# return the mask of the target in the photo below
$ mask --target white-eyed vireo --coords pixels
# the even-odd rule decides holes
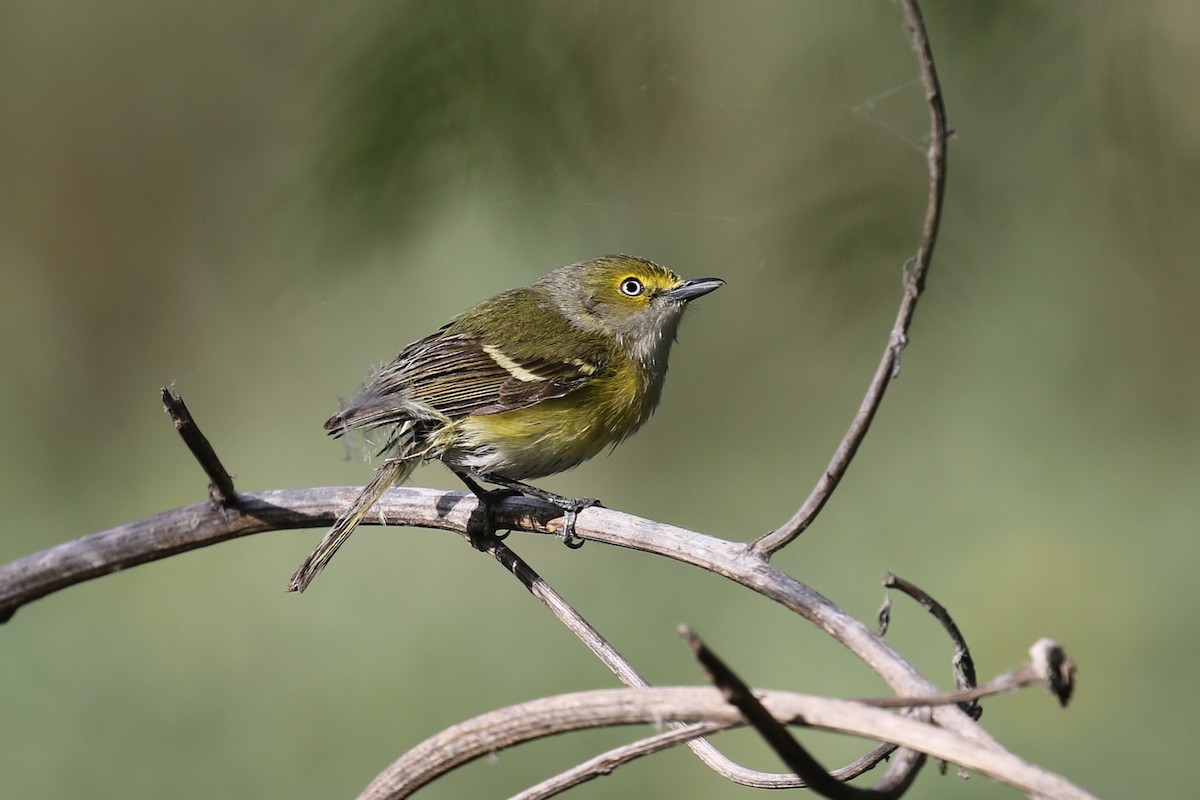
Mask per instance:
[[[468,309],[433,334],[411,344],[372,377],[323,427],[334,437],[357,429],[380,438],[380,453],[388,453],[376,475],[293,576],[288,591],[303,591],[386,489],[405,480],[419,463],[436,459],[446,464],[484,504],[490,534],[490,506],[499,496],[521,493],[547,500],[565,510],[563,541],[572,543],[575,513],[598,501],[561,497],[521,482],[570,469],[633,434],[646,421],[659,401],[671,346],[687,303],[724,285],[717,277],[682,281],[673,271],[647,260],[623,255],[610,255],[558,268],[528,287],[503,292]],[[483,491],[477,480],[505,488]]]

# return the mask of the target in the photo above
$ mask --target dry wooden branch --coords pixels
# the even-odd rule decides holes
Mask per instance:
[[[190,550],[265,531],[326,526],[358,494],[355,486],[239,494],[236,508],[217,510],[202,502],[77,539],[0,567],[0,616],[8,617],[24,604],[74,584]],[[789,608],[835,637],[868,664],[899,694],[930,694],[937,689],[865,625],[809,587],[748,551],[746,545],[607,509],[593,508],[581,512],[576,523],[577,534],[586,539],[656,554],[719,574]],[[375,507],[370,522],[455,531],[464,537],[478,503],[469,493],[402,487],[390,490]],[[562,519],[558,508],[530,498],[508,498],[496,506],[497,525],[510,530],[558,535]]]
[[[542,800],[585,782],[610,773],[616,768],[642,756],[652,754],[680,744],[695,744],[700,740],[696,737],[706,736],[725,730],[727,726],[715,722],[688,724],[677,722],[667,722],[668,732],[648,737],[601,754],[513,796],[510,800]],[[829,772],[838,781],[848,781],[875,767],[897,749],[896,745],[886,744],[878,746],[850,764]],[[763,773],[775,777],[792,779],[785,784],[781,781],[755,786],[755,788],[803,788],[805,783],[796,776],[771,773]]]
[[[493,711],[455,725],[417,745],[381,773],[360,795],[359,800],[394,800],[404,797],[458,765],[514,745],[563,732],[614,725],[713,722],[729,728],[743,726],[746,720],[715,688],[659,687],[646,689],[593,690],[539,699]],[[786,723],[892,742],[966,767],[1010,784],[1026,794],[1070,800],[1095,800],[1095,796],[1052,774],[1009,753],[960,737],[935,725],[854,702],[772,691],[759,691],[759,698],[774,718]]]
[[[641,757],[659,752],[681,743],[688,744],[694,743],[698,737],[707,736],[725,729],[723,724],[711,721],[691,724],[676,722],[668,723],[669,731],[642,739],[601,754],[537,784],[511,797],[510,800],[541,800],[558,795],[573,787],[610,773],[615,769]]]

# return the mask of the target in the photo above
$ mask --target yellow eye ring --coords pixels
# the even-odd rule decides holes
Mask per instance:
[[[627,276],[619,283],[619,289],[621,293],[628,297],[637,297],[644,293],[645,289],[644,285],[641,280],[633,276]]]

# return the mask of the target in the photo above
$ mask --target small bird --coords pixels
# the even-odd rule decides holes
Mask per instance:
[[[500,293],[464,311],[434,333],[405,347],[393,361],[379,369],[323,427],[333,437],[359,430],[381,442],[379,453],[387,455],[373,478],[293,576],[287,591],[304,591],[389,486],[404,482],[419,463],[440,459],[483,503],[491,536],[491,506],[502,497],[523,494],[546,500],[564,510],[563,541],[573,547],[575,514],[599,502],[591,498],[565,498],[522,482],[570,469],[637,432],[659,403],[670,349],[686,304],[724,285],[718,277],[686,280],[652,261],[625,255],[607,255],[556,269],[529,286]],[[480,482],[503,488],[485,491]]]

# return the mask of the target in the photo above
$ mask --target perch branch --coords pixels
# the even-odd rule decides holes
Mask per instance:
[[[10,614],[24,604],[68,586],[141,564],[242,536],[271,530],[327,526],[359,492],[355,486],[240,494],[237,508],[216,511],[207,503],[190,505],[67,542],[0,567],[0,615]],[[878,672],[898,694],[929,694],[937,690],[873,631],[812,589],[747,552],[743,544],[607,509],[591,508],[581,512],[576,522],[578,535],[590,540],[656,554],[722,575],[789,608],[829,632]],[[471,494],[400,486],[388,491],[374,508],[368,522],[449,530],[464,536],[478,505]],[[558,535],[562,514],[556,507],[531,498],[515,497],[503,500],[494,507],[498,528]]]
[[[901,354],[908,342],[908,332],[917,303],[924,289],[941,218],[946,177],[946,147],[947,131],[945,107],[931,49],[920,10],[914,0],[904,0],[902,4],[918,60],[930,116],[930,142],[927,156],[929,168],[929,186],[926,212],[917,251],[905,276],[904,294],[883,355],[862,402],[848,430],[814,489],[793,516],[777,529],[755,540],[751,545],[752,550],[764,559],[768,559],[803,533],[818,515],[843,477],[867,433],[891,381],[898,375]]]

